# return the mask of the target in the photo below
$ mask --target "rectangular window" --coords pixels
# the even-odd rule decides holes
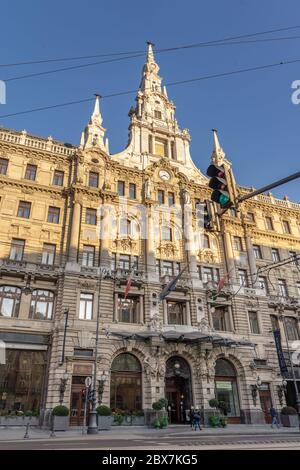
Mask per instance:
[[[48,216],[47,221],[50,223],[54,223],[58,224],[59,222],[60,212],[60,208],[54,207],[55,206],[50,206],[48,210]]]
[[[97,223],[97,210],[95,209],[87,208],[86,211],[85,223],[91,225],[96,225]]]
[[[297,256],[297,253],[292,251],[291,252],[290,250],[289,255],[292,261],[292,265],[294,266],[298,266],[299,264],[299,260]]]
[[[248,222],[254,223],[255,222],[255,218],[254,213],[250,212],[248,212],[247,215]]]
[[[233,247],[235,251],[242,251],[242,242],[241,237],[236,236],[234,237],[233,238]]]
[[[273,262],[278,262],[280,261],[279,250],[275,248],[272,248],[271,252],[272,254],[272,258]]]
[[[202,273],[203,273],[202,279],[204,283],[210,282],[214,280],[213,272],[213,268],[209,267],[203,267]]]
[[[172,229],[168,227],[164,226],[162,228],[162,240],[165,241],[172,241]]]
[[[36,165],[28,164],[27,165],[25,175],[25,179],[32,180],[34,181],[36,179],[36,175],[37,167]]]
[[[173,261],[161,260],[160,264],[161,276],[168,275],[172,276],[173,274]]]
[[[6,175],[8,166],[8,159],[0,158],[0,174],[5,175]]]
[[[129,270],[131,266],[130,265],[130,255],[122,254],[120,254],[119,257],[118,266],[120,269]]]
[[[290,226],[289,222],[287,220],[283,220],[283,229],[284,233],[289,234],[291,233]]]
[[[80,298],[79,319],[86,320],[90,320],[92,319],[93,311],[93,294],[87,293],[81,293]]]
[[[125,196],[125,182],[123,181],[118,181],[117,187],[118,191],[118,195],[121,196]]]
[[[95,254],[95,247],[93,246],[88,245],[84,245],[83,248],[82,265],[88,267],[92,267],[94,266]]]
[[[29,202],[21,201],[19,202],[18,213],[18,217],[24,218],[28,218],[27,219],[30,217],[31,203]]]
[[[240,286],[248,287],[248,283],[247,272],[246,270],[240,270],[242,269],[238,270],[238,274],[239,282]]]
[[[136,185],[137,184],[131,183],[129,185],[129,198],[132,199],[136,199]]]
[[[10,260],[18,261],[22,261],[24,253],[25,241],[20,239],[12,239],[11,245],[10,256]]]
[[[171,158],[172,160],[176,160],[176,150],[175,143],[173,140],[171,143]]]
[[[268,291],[268,288],[267,279],[264,277],[260,277],[258,278],[260,289],[263,290],[267,295]]]
[[[42,264],[47,265],[54,265],[56,249],[56,245],[55,244],[51,244],[45,243],[43,245],[42,260]]]
[[[213,324],[213,328],[218,331],[229,331],[231,330],[230,326],[228,309],[225,307],[216,307],[214,311],[211,313],[212,317]]]
[[[99,174],[96,172],[89,172],[89,187],[93,187],[98,188],[99,182]]]
[[[299,340],[299,336],[298,319],[294,317],[284,317],[285,326],[287,335],[287,339],[290,341],[297,341]]]
[[[164,191],[162,190],[158,190],[157,195],[159,204],[162,205],[164,204]]]
[[[93,349],[88,349],[74,348],[74,356],[81,357],[93,357]]]
[[[253,249],[254,257],[257,259],[262,259],[262,255],[260,246],[256,245],[253,245]]]
[[[248,313],[250,329],[250,332],[254,334],[260,334],[260,331],[258,317],[258,313],[255,311],[249,311]]]
[[[278,284],[279,296],[283,297],[287,297],[288,296],[288,292],[286,282],[284,279],[278,279]]]
[[[155,139],[155,155],[160,155],[158,156],[166,157],[167,155],[167,143],[165,140],[159,139]]]
[[[55,170],[54,172],[53,181],[53,185],[59,186],[63,186],[64,176],[64,172],[62,171]]]
[[[155,110],[154,113],[155,118],[158,119],[162,119],[162,115],[161,111],[157,110]]]
[[[175,203],[175,198],[174,193],[170,192],[168,194],[168,204],[169,206],[173,206]]]
[[[126,299],[124,299],[123,295],[119,295],[118,298],[118,316],[119,322],[128,323],[138,323],[139,313],[139,297],[130,297]]]
[[[149,135],[148,140],[148,148],[149,154],[152,154],[153,152],[153,139],[152,135]]]
[[[167,306],[168,324],[171,325],[182,325],[186,324],[186,305],[184,302],[168,301],[167,302]]]
[[[266,226],[267,230],[274,230],[273,226],[273,222],[271,217],[265,217]]]

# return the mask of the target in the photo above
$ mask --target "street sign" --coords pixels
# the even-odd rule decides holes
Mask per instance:
[[[86,389],[87,388],[89,388],[91,386],[92,382],[92,378],[90,377],[86,377],[85,382]]]

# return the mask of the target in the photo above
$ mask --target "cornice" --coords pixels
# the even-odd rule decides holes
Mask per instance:
[[[35,183],[28,180],[17,180],[9,178],[4,175],[0,175],[0,188],[6,186],[16,187],[22,190],[26,190],[32,192],[32,193],[39,192],[54,194],[58,196],[63,197],[68,193],[68,187],[63,187],[60,189],[55,186],[47,186]]]

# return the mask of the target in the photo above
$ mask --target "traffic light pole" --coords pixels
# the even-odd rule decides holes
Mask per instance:
[[[285,178],[275,181],[275,182],[263,187],[237,199],[237,203],[239,203],[272,189],[279,186],[291,181],[300,177],[300,172],[297,172]]]

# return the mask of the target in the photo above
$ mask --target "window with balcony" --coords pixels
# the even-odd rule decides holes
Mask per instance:
[[[30,318],[34,319],[43,320],[52,320],[54,301],[54,296],[53,292],[46,290],[37,289],[32,292],[30,311]]]
[[[0,288],[0,316],[7,317],[18,317],[21,298],[21,289],[17,287],[13,286],[6,285],[2,285]]]
[[[242,251],[242,242],[241,237],[236,236],[234,237],[233,238],[233,249],[236,251]]]
[[[214,281],[213,268],[209,267],[203,267],[202,272],[202,279],[204,283],[205,283],[209,282]]]
[[[10,260],[17,261],[22,261],[24,255],[25,241],[20,239],[12,239],[10,253]]]
[[[82,266],[88,267],[92,267],[94,266],[95,256],[95,247],[90,245],[84,245],[83,247],[82,262]]]
[[[27,218],[27,220],[30,216],[31,207],[31,203],[30,202],[20,201],[19,204],[17,216],[23,218]]]
[[[136,185],[137,184],[131,183],[129,185],[129,198],[132,199],[136,199]]]
[[[99,174],[96,172],[89,172],[89,179],[88,183],[89,187],[91,187],[98,188],[99,184]]]
[[[54,207],[55,206],[50,206],[48,210],[48,215],[47,220],[49,223],[53,223],[58,224],[59,222],[60,212],[60,208]]]
[[[271,253],[272,257],[272,261],[274,262],[278,262],[280,261],[279,250],[276,248],[272,248]]]
[[[279,296],[282,297],[288,297],[288,292],[286,282],[284,279],[278,279],[278,286]]]
[[[54,265],[56,250],[56,245],[54,244],[43,243],[42,260],[42,264],[47,265]]]
[[[164,191],[162,190],[158,190],[157,193],[158,201],[160,205],[163,205],[164,203]]]
[[[97,223],[97,210],[95,209],[87,208],[86,211],[85,223],[91,225],[96,225]]]
[[[248,314],[249,321],[250,331],[252,334],[260,334],[260,330],[258,316],[258,312],[256,311],[249,311]]]
[[[37,167],[36,165],[28,164],[27,165],[25,173],[25,179],[34,181],[36,178]]]
[[[248,281],[247,272],[248,271],[239,269],[238,272],[239,285],[244,287],[248,287]]]
[[[284,319],[285,323],[285,327],[287,335],[287,339],[290,341],[295,341],[299,340],[299,331],[298,322],[297,318],[291,317],[285,317]]]
[[[64,176],[64,172],[62,171],[55,170],[54,172],[53,181],[53,185],[59,186],[63,186]]]
[[[265,294],[269,293],[268,292],[268,285],[266,277],[261,276],[261,277],[258,278],[259,285],[260,289],[264,291]]]
[[[229,312],[227,307],[216,307],[211,313],[213,325],[213,328],[217,331],[230,331],[231,329],[230,325]]]
[[[0,158],[0,174],[5,175],[6,175],[8,167],[8,159]]]
[[[155,139],[155,155],[162,156],[162,157],[166,157],[167,155],[167,143],[165,140],[159,139]]]
[[[186,307],[185,302],[167,301],[167,306],[168,324],[171,325],[185,325],[186,323]]]
[[[122,254],[119,255],[118,266],[119,268],[125,270],[129,270],[131,268],[130,255]]]
[[[156,260],[156,270],[159,275],[159,276],[163,276],[167,275],[172,276],[176,276],[180,271],[180,263],[166,260]]]
[[[140,297],[136,296],[137,297],[131,296],[125,299],[123,294],[119,294],[118,297],[118,321],[124,323],[138,323],[139,315],[139,298]]]
[[[94,298],[93,294],[89,293],[81,293],[80,296],[79,315],[79,319],[86,320],[91,320],[93,315],[93,302]]]
[[[255,259],[262,259],[262,255],[260,246],[256,245],[253,245],[253,251]]]
[[[118,181],[117,186],[118,195],[121,196],[125,196],[125,182],[123,181]]]
[[[265,221],[267,230],[274,230],[273,222],[272,218],[267,216],[266,218],[265,216]]]
[[[289,221],[285,220],[282,221],[283,227],[283,229],[284,233],[289,234],[291,233]]]

